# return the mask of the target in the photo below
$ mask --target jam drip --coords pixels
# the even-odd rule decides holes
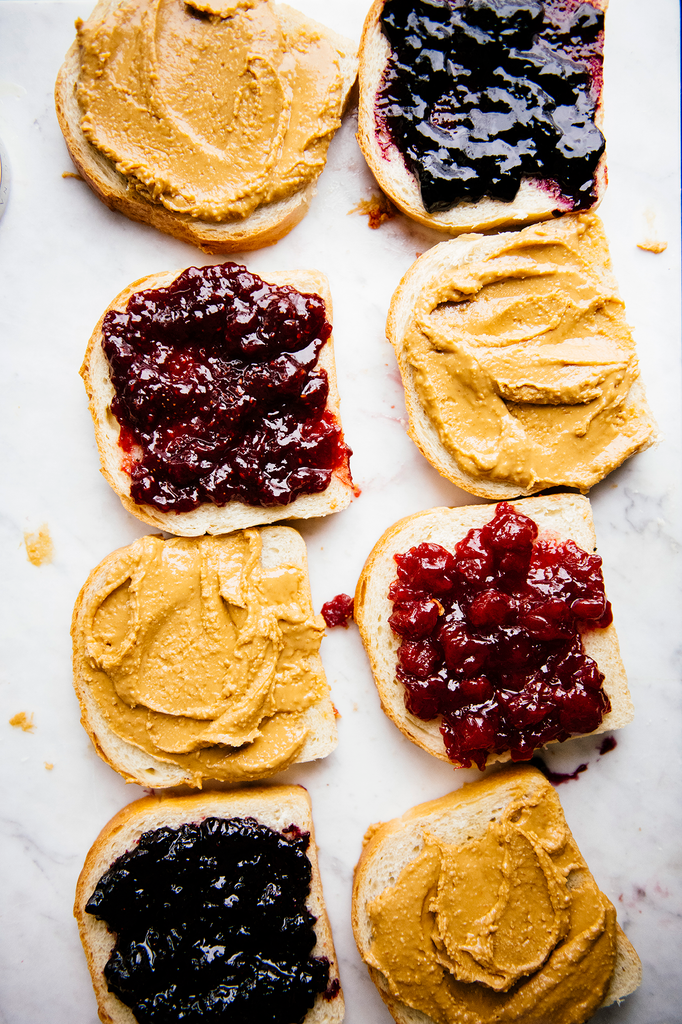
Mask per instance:
[[[489,753],[509,750],[514,761],[529,760],[536,748],[552,740],[565,741],[572,733],[588,733],[597,729],[611,705],[602,687],[604,676],[584,652],[580,631],[608,626],[612,620],[611,605],[605,598],[600,556],[587,554],[571,540],[560,543],[537,539],[536,523],[505,502],[498,505],[493,520],[480,529],[473,529],[456,545],[454,555],[438,544],[424,543],[395,556],[399,574],[388,591],[394,608],[388,622],[402,641],[398,654],[397,678],[405,685],[405,705],[410,713],[426,721],[442,715],[441,731],[449,758],[463,768],[475,763],[482,771]]]
[[[603,14],[590,4],[567,0],[451,0],[386,0],[380,24],[392,50],[377,97],[375,115],[378,129],[389,136],[420,183],[423,205],[430,214],[445,210],[462,200],[477,201],[486,196],[510,202],[516,195],[523,175],[538,178],[575,210],[589,208],[596,200],[594,174],[606,143],[593,121],[602,81]]]
[[[329,961],[308,955],[316,942],[313,916],[306,907],[312,870],[306,853],[310,837],[295,826],[281,834],[251,819],[207,819],[200,824],[185,824],[177,829],[163,828],[142,834],[137,847],[121,856],[101,878],[85,910],[106,922],[117,941],[104,971],[110,989],[131,1009],[140,1024],[228,1022],[232,1024],[290,1024],[302,1021],[318,994],[327,992]]]
[[[223,505],[232,500],[266,506],[290,504],[298,495],[322,492],[328,487],[334,471],[346,467],[349,454],[339,425],[327,408],[328,374],[317,366],[319,353],[332,332],[321,297],[305,295],[288,286],[271,286],[237,264],[226,264],[186,270],[166,288],[134,293],[124,313],[111,311],[104,317],[102,346],[109,363],[115,396],[110,407],[121,427],[119,444],[130,453],[131,496],[136,503],[151,505],[162,511],[188,512],[207,502]]]

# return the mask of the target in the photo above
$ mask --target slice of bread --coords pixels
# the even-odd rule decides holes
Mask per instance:
[[[520,798],[551,802],[571,842],[575,845],[566,825],[556,793],[539,772],[530,767],[516,767],[497,772],[437,800],[419,805],[393,821],[372,826],[367,832],[363,851],[355,870],[352,911],[353,931],[362,958],[369,961],[373,937],[368,908],[372,901],[395,884],[402,870],[418,856],[423,848],[425,832],[443,842],[457,846],[484,835],[491,821],[499,820],[504,808]],[[608,1006],[634,991],[641,982],[641,964],[633,947],[621,929],[617,926],[616,966],[602,1006]],[[433,1024],[432,1018],[402,1002],[390,989],[385,974],[368,963],[369,973],[394,1019],[401,1024]],[[448,1024],[470,1024],[474,1018],[468,1014],[461,1019],[453,1018]],[[521,1022],[527,1018],[513,1018]]]
[[[130,477],[125,467],[128,456],[119,445],[120,426],[110,408],[114,393],[107,360],[102,348],[102,323],[109,310],[125,311],[129,299],[135,292],[166,287],[184,271],[168,271],[147,276],[131,284],[112,301],[101,317],[89,341],[80,373],[84,381],[94,425],[102,472],[128,511],[148,525],[182,537],[226,533],[251,526],[292,518],[307,518],[326,515],[346,508],[354,496],[348,461],[333,473],[329,486],[323,492],[298,496],[291,504],[264,507],[248,505],[240,501],[231,501],[223,506],[206,503],[187,513],[162,512],[150,505],[139,505],[130,496]],[[327,321],[332,322],[332,303],[327,278],[318,271],[269,272],[264,280],[273,285],[289,285],[304,293],[313,293],[321,297],[325,304]],[[329,386],[327,409],[340,425],[340,406],[334,357],[333,334],[320,351],[317,366],[327,372]]]
[[[267,778],[295,763],[306,762],[326,757],[337,745],[336,719],[319,653],[308,654],[309,668],[319,686],[319,692],[315,700],[301,712],[284,758],[279,753],[272,763],[263,762],[256,756],[250,762],[251,744],[236,748],[223,748],[225,756],[219,758],[220,766],[211,773],[210,763],[202,771],[192,767],[189,755],[153,752],[116,733],[92,690],[93,679],[99,670],[88,653],[88,640],[96,611],[108,594],[126,582],[140,558],[145,537],[112,553],[91,572],[76,601],[72,623],[74,686],[81,708],[81,721],[101,758],[128,781],[156,789],[187,785],[200,788],[206,779],[219,778],[231,784]],[[301,571],[299,599],[306,618],[314,618],[308,576],[305,542],[296,531],[288,527],[271,526],[260,529],[262,569],[267,570],[283,566],[293,566]],[[170,540],[164,543],[173,545],[199,542]]]
[[[443,441],[437,426],[424,408],[415,384],[416,371],[409,359],[405,345],[406,336],[415,329],[419,318],[427,318],[432,312],[434,290],[451,281],[454,273],[465,266],[480,267],[488,261],[501,258],[508,247],[561,244],[578,253],[586,274],[608,299],[609,309],[620,303],[617,284],[611,270],[607,240],[600,219],[591,214],[576,214],[515,233],[504,233],[493,236],[467,235],[435,246],[417,260],[403,277],[391,300],[386,326],[387,336],[395,350],[403,383],[409,420],[408,432],[424,456],[442,475],[464,490],[483,498],[502,500],[535,493],[553,486],[574,486],[587,490],[632,455],[651,446],[658,438],[656,425],[647,401],[634,356],[634,345],[622,309],[609,313],[615,323],[614,334],[631,352],[632,368],[628,370],[632,383],[619,409],[614,406],[609,444],[603,442],[589,463],[589,478],[585,485],[576,483],[570,463],[566,464],[565,479],[538,479],[526,488],[517,479],[505,480],[501,472],[496,479],[487,478],[484,471],[474,476]],[[502,429],[513,438],[519,422],[508,408]],[[479,399],[469,388],[472,403]],[[547,338],[552,334],[548,330],[542,337]],[[493,398],[504,400],[504,394]],[[587,469],[580,476],[587,478]]]
[[[369,660],[383,710],[406,737],[423,749],[444,761],[449,760],[440,730],[440,717],[425,722],[407,712],[404,701],[405,687],[396,677],[397,652],[402,640],[392,630],[388,621],[394,607],[388,596],[389,587],[398,574],[393,556],[424,542],[440,544],[452,553],[456,545],[472,528],[480,528],[492,519],[495,513],[495,505],[471,505],[458,508],[438,508],[418,513],[401,520],[385,532],[372,550],[359,579],[355,596],[355,617]],[[539,529],[539,536],[562,541],[570,539],[588,553],[594,552],[596,543],[589,499],[571,494],[555,494],[511,502],[518,511],[534,520]],[[611,711],[606,714],[594,735],[622,727],[632,720],[634,712],[619,648],[615,627],[613,623],[604,629],[592,629],[581,634],[586,654],[596,662],[604,677],[603,688],[611,703]],[[487,763],[510,760],[509,752],[488,755]]]
[[[376,100],[391,52],[390,44],[382,32],[380,20],[385,0],[374,0],[365,22],[359,50],[359,102],[357,138],[362,152],[380,187],[403,213],[426,226],[455,235],[465,232],[479,232],[527,225],[572,210],[570,202],[556,198],[541,182],[525,176],[515,198],[507,202],[487,197],[475,202],[460,202],[447,210],[432,214],[427,212],[422,201],[418,180],[408,168],[403,155],[390,138],[379,134],[375,114]],[[595,173],[596,209],[604,195],[607,183],[606,154],[600,160]],[[595,121],[598,128],[603,126],[603,104],[600,92]],[[604,11],[608,0],[592,0],[592,6]]]
[[[338,983],[339,973],[330,925],[326,912],[317,856],[310,798],[303,786],[287,785],[200,794],[184,797],[151,797],[138,800],[124,808],[105,826],[89,852],[78,880],[74,909],[97,1000],[100,1019],[106,1024],[135,1024],[136,1019],[132,1012],[108,987],[103,971],[115,944],[115,936],[103,921],[86,912],[85,908],[98,882],[116,859],[134,848],[144,832],[164,828],[176,829],[186,823],[199,823],[208,817],[229,818],[253,818],[279,833],[293,824],[311,836],[307,852],[313,874],[307,906],[316,919],[315,929],[316,943],[310,956],[328,958],[330,967],[328,997],[320,994],[304,1019],[305,1024],[335,1024],[344,1018],[344,999]]]
[[[81,128],[82,112],[76,93],[81,66],[81,47],[77,39],[70,48],[58,76],[55,91],[56,112],[71,158],[83,178],[99,198],[111,209],[121,212],[133,220],[148,224],[165,233],[199,247],[205,252],[215,254],[252,250],[273,244],[288,233],[304,216],[316,191],[315,180],[286,198],[261,205],[247,217],[218,222],[197,219],[188,214],[170,210],[142,195],[135,187],[134,180],[119,172],[113,161],[89,142]],[[284,32],[294,34],[302,28],[321,33],[337,51],[342,79],[340,116],[357,75],[356,44],[351,40],[343,37],[286,5],[276,5],[277,17]],[[99,0],[90,17],[93,22],[101,19],[121,5],[124,0]]]

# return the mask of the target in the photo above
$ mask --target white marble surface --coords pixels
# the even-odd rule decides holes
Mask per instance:
[[[144,526],[125,512],[101,476],[83,387],[77,373],[89,333],[107,302],[132,279],[158,270],[210,262],[200,252],[108,211],[79,180],[61,177],[71,166],[53,112],[52,87],[59,64],[72,39],[74,17],[89,14],[89,1],[57,3],[5,2],[0,2],[0,132],[12,164],[12,194],[0,228],[2,354],[0,532],[2,539],[0,722],[2,769],[2,891],[0,1022],[13,1024],[90,1024],[96,1020],[95,1004],[71,911],[75,882],[86,850],[112,813],[141,794],[99,760],[82,728],[71,685],[69,623],[73,601],[88,572],[106,553],[144,533]],[[674,0],[612,0],[607,23],[606,99],[610,186],[602,211],[651,402],[665,437],[661,446],[633,459],[592,491],[599,544],[637,711],[635,723],[620,733],[616,750],[599,759],[595,741],[571,741],[550,755],[558,771],[589,761],[589,770],[559,790],[570,825],[599,883],[616,904],[620,919],[644,961],[643,987],[622,1005],[596,1015],[599,1024],[678,1024],[682,1023],[680,749],[682,740],[679,673],[680,573],[680,439],[678,134],[678,9]],[[401,217],[371,232],[364,217],[348,212],[374,188],[355,141],[352,111],[331,147],[329,162],[307,219],[277,246],[244,257],[254,271],[316,266],[328,274],[333,292],[342,413],[360,497],[342,514],[300,526],[307,540],[316,607],[339,591],[352,592],[364,559],[381,532],[399,517],[435,505],[473,501],[430,469],[406,436],[402,390],[392,350],[384,339],[383,325],[391,292],[414,258],[438,238]],[[351,874],[367,826],[462,784],[477,772],[457,772],[409,744],[382,714],[356,629],[334,631],[324,642],[323,655],[340,718],[338,750],[323,763],[289,769],[281,778],[303,783],[311,790],[327,901],[340,960],[349,1024],[386,1024],[390,1019],[356,953],[349,922]],[[364,0],[306,0],[298,6],[357,39],[365,12]],[[54,542],[54,561],[37,569],[27,561],[23,535],[47,522]],[[19,710],[34,713],[36,730],[29,735],[7,724]],[[635,247],[652,233],[669,244],[666,253],[656,256]]]

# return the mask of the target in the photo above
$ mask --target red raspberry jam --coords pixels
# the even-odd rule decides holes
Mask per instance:
[[[509,750],[513,761],[530,760],[534,750],[552,740],[565,741],[571,734],[593,732],[611,707],[602,685],[604,676],[584,650],[580,633],[587,629],[607,627],[612,621],[611,607],[605,596],[600,557],[585,552],[572,541],[537,540],[538,529],[535,522],[505,502],[498,505],[493,519],[482,528],[470,530],[452,553],[437,544],[423,543],[395,557],[399,572],[388,593],[394,607],[388,623],[402,641],[398,651],[397,677],[404,685],[407,711],[425,721],[442,715],[441,730],[449,758],[459,766],[484,768],[488,755]]]
[[[291,287],[269,285],[240,265],[230,264],[187,269],[166,288],[138,292],[130,298],[125,312],[110,311],[104,318],[102,347],[109,363],[115,394],[111,408],[121,427],[119,445],[130,454],[131,496],[136,503],[151,505],[162,511],[187,512],[208,501],[220,506],[232,500],[267,506],[290,504],[297,496],[325,491],[335,471],[349,480],[349,454],[339,422],[327,409],[328,374],[317,365],[320,352],[332,332],[321,297],[301,293]]]
[[[354,604],[354,598],[346,594],[339,594],[322,605],[321,613],[327,627],[332,628],[340,626],[348,627],[349,620],[353,618]]]

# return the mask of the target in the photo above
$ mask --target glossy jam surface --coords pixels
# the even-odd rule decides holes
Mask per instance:
[[[297,496],[325,491],[335,470],[347,469],[348,452],[337,419],[327,410],[328,380],[325,370],[318,367],[318,357],[331,332],[321,297],[303,294],[290,287],[269,285],[239,265],[229,264],[187,269],[166,288],[135,293],[130,299],[125,313],[110,311],[104,318],[102,343],[115,392],[111,408],[121,427],[120,444],[129,454],[132,499],[139,504],[149,504],[162,511],[187,512],[208,501],[221,506],[234,499],[253,505],[290,504]]]
[[[596,663],[584,653],[580,631],[608,626],[612,620],[611,607],[605,597],[600,557],[586,553],[571,540],[561,543],[537,538],[537,524],[507,503],[500,503],[491,522],[469,532],[452,553],[438,544],[424,543],[394,557],[399,571],[388,592],[394,608],[388,623],[402,641],[398,651],[397,677],[404,685],[407,711],[426,721],[442,715],[441,730],[449,758],[460,766],[483,768],[489,753],[509,750],[514,761],[531,759],[534,749],[552,740],[564,740],[574,733],[589,733],[597,728],[610,707]]]
[[[318,994],[327,992],[330,965],[325,958],[312,958],[315,919],[306,907],[312,870],[306,853],[310,836],[294,826],[280,834],[252,819],[207,819],[200,824],[185,824],[177,829],[163,828],[143,834],[137,847],[119,858],[99,882],[85,910],[103,920],[116,935],[116,944],[104,971],[110,989],[130,1008],[140,1024],[223,1022],[231,1024],[290,1024],[302,1021]]]
[[[354,606],[354,599],[350,595],[344,594],[338,594],[329,601],[324,603],[321,610],[321,613],[327,627],[332,628],[340,626],[347,628],[349,621],[353,618]]]
[[[430,214],[445,210],[461,200],[477,201],[486,196],[510,202],[516,196],[522,176],[533,176],[575,210],[588,208],[595,202],[594,173],[606,143],[594,120],[602,79],[603,14],[592,5],[571,0],[487,0],[386,0],[380,24],[392,50],[377,96],[375,111],[377,128],[397,145],[420,184],[423,204]]]

